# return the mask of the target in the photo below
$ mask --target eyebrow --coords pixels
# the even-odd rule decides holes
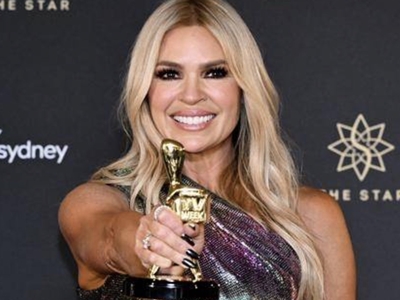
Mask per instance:
[[[221,59],[219,60],[211,61],[200,65],[202,69],[203,68],[206,69],[212,67],[220,65],[225,65],[227,64],[226,60]],[[155,65],[158,66],[166,66],[176,68],[181,68],[181,65],[178,63],[170,61],[160,61]]]

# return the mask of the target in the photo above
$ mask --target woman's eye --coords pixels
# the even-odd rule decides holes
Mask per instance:
[[[224,67],[215,67],[217,68],[213,68],[206,72],[205,78],[213,78],[217,79],[226,77],[228,74],[228,72],[226,68]]]
[[[163,80],[170,80],[179,79],[179,75],[180,75],[178,71],[173,69],[164,69],[156,71],[156,77]]]

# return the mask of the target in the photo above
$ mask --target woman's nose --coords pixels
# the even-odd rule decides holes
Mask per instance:
[[[205,99],[206,98],[204,93],[202,89],[201,79],[198,78],[194,76],[193,77],[189,77],[184,79],[182,87],[182,91],[180,97],[180,101],[181,101],[188,104],[194,104]]]

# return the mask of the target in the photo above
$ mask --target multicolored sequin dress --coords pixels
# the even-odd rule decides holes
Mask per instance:
[[[292,248],[287,244],[283,238],[263,226],[246,213],[215,194],[211,194],[211,221],[206,224],[205,235],[206,243],[201,256],[200,262],[204,277],[212,279],[220,284],[220,300],[292,300],[296,299],[299,286],[301,272],[298,257]],[[92,300],[121,300],[132,299],[121,295],[122,287],[125,276],[119,275],[111,275],[103,286],[98,289],[89,291],[78,289],[79,299]],[[182,183],[196,187],[201,187],[189,179],[184,178]],[[142,211],[143,203],[138,202],[137,209]],[[166,195],[162,193],[161,198]]]

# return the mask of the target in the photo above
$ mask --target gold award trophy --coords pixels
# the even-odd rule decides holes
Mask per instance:
[[[148,277],[144,278],[135,277],[131,277],[126,280],[124,286],[124,294],[135,299],[163,299],[206,300],[217,300],[219,297],[219,287],[213,280],[204,280],[201,271],[198,260],[191,259],[196,267],[190,268],[191,276],[185,275],[180,276],[158,275],[159,266],[152,266],[149,271]],[[181,182],[181,174],[185,155],[184,148],[181,144],[174,140],[166,139],[162,142],[161,148],[163,159],[170,184],[167,196],[164,204],[176,213],[181,218],[184,223],[204,223],[208,221],[210,213],[210,207],[209,194],[205,190],[183,185]]]

